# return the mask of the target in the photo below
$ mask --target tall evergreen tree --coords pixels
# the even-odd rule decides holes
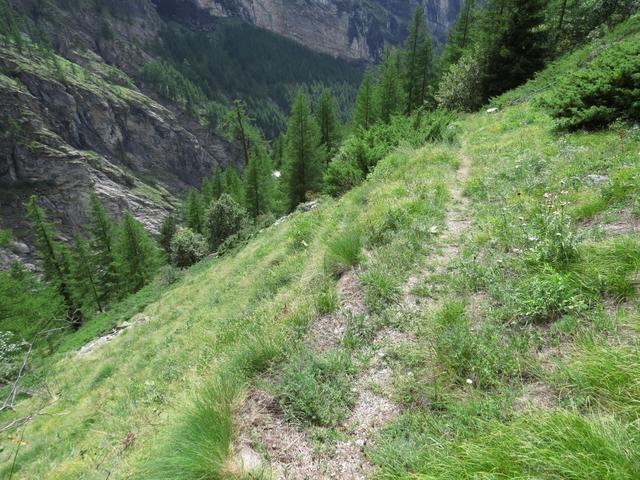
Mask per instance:
[[[486,10],[483,31],[485,32],[484,47],[486,66],[484,82],[485,100],[493,97],[522,84],[543,67],[548,51],[547,32],[544,27],[546,0],[491,0]]]
[[[249,158],[251,147],[258,134],[252,123],[252,120],[246,110],[246,105],[242,100],[236,99],[233,103],[233,108],[228,112],[226,120],[226,126],[227,134],[240,145],[244,166],[249,162]]]
[[[335,99],[329,89],[324,88],[319,98],[316,114],[316,118],[320,129],[320,143],[323,147],[326,153],[325,158],[327,163],[338,148],[340,141],[340,122],[337,115]]]
[[[225,189],[224,182],[223,173],[218,163],[216,163],[212,169],[211,181],[210,182],[211,186],[212,200],[216,200],[223,194]],[[210,207],[206,204],[206,208]]]
[[[142,225],[127,211],[123,216],[114,247],[117,255],[117,263],[123,289],[127,293],[133,293],[139,290],[153,278],[157,265],[157,251],[153,241],[149,236]]]
[[[298,204],[305,201],[307,193],[317,191],[320,187],[322,175],[322,156],[320,146],[320,134],[317,124],[311,114],[307,97],[304,93],[298,92],[293,102],[291,116],[288,123],[284,156],[284,173],[289,200],[289,206],[291,210]]]
[[[447,41],[442,55],[441,66],[445,71],[450,66],[458,62],[465,52],[473,45],[476,35],[477,17],[476,0],[465,0],[455,24],[449,33]]]
[[[408,35],[405,41],[405,63],[404,67],[405,75],[405,87],[406,113],[411,114],[415,108],[421,106],[420,100],[421,94],[420,90],[423,83],[423,70],[421,67],[421,59],[424,53],[424,48],[427,37],[426,21],[423,7],[420,3],[416,8],[408,29]]]
[[[240,177],[236,168],[229,164],[224,171],[224,193],[226,193],[232,197],[237,204],[244,205],[244,192],[241,178]]]
[[[363,76],[362,80],[356,100],[352,117],[353,126],[369,129],[375,122],[377,118],[376,111],[375,87],[372,70],[368,67]]]
[[[256,144],[252,149],[249,162],[245,170],[243,179],[245,204],[249,214],[254,218],[271,211],[274,193],[273,170],[272,164],[265,147],[261,144]]]
[[[75,286],[76,293],[85,304],[93,305],[99,312],[103,312],[104,308],[99,291],[97,270],[86,241],[77,235],[74,242],[74,249],[72,257],[71,270]]]
[[[69,324],[76,331],[82,324],[83,320],[80,305],[73,290],[73,285],[70,270],[68,251],[65,246],[55,239],[55,233],[53,227],[47,220],[43,210],[37,204],[37,197],[32,195],[27,205],[27,214],[31,224],[31,228],[36,240],[39,256],[43,263],[45,277],[58,291],[63,299]]]
[[[376,98],[377,110],[383,122],[388,123],[393,115],[402,112],[404,104],[404,91],[403,91],[400,55],[398,51],[391,49],[385,49],[383,62],[381,69],[381,77],[376,90]]]
[[[116,291],[118,282],[113,249],[114,235],[114,226],[113,222],[109,217],[103,204],[95,193],[92,193],[90,197],[88,230],[90,234],[90,242],[89,246],[93,259],[97,266],[96,277],[96,282],[99,294],[101,304],[105,304],[108,300]]]
[[[201,233],[203,228],[203,217],[204,211],[201,198],[199,194],[196,190],[191,190],[187,197],[185,205],[185,222],[188,228],[197,233]]]
[[[203,207],[204,210],[209,206],[212,201],[214,197],[212,180],[206,177],[202,179],[201,196]]]
[[[171,243],[177,231],[177,222],[175,216],[169,212],[164,218],[160,228],[159,235],[159,243],[163,250],[169,259],[171,253]]]

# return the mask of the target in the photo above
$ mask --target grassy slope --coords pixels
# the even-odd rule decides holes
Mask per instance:
[[[8,473],[17,444],[21,444],[14,478],[103,478],[112,472],[110,478],[217,478],[227,457],[235,402],[254,377],[294,349],[309,322],[318,315],[318,298],[335,287],[326,246],[332,239],[359,237],[368,253],[362,264],[364,283],[375,329],[393,320],[414,340],[393,348],[385,360],[395,376],[393,401],[402,406],[402,415],[384,428],[367,449],[368,458],[379,467],[379,478],[520,478],[631,479],[640,476],[639,390],[640,366],[637,337],[640,330],[637,291],[640,245],[629,229],[638,223],[639,133],[622,125],[601,133],[556,134],[551,120],[527,99],[547,80],[544,76],[504,100],[527,98],[495,115],[473,114],[460,120],[461,143],[397,151],[382,162],[368,181],[338,201],[324,200],[316,211],[298,214],[260,234],[236,254],[200,264],[145,312],[153,320],[126,333],[87,358],[77,359],[72,353],[56,358],[45,376],[47,388],[19,404],[17,413],[3,416],[3,422],[44,407],[24,430],[3,433],[2,476]],[[428,256],[443,242],[429,232],[432,225],[442,226],[454,170],[464,155],[471,160],[472,171],[464,189],[471,202],[466,212],[472,224],[460,242],[460,256],[437,271]],[[423,299],[424,309],[404,312],[399,296],[406,278],[416,273],[422,276],[413,293]],[[592,46],[563,61],[562,70],[571,69],[593,50]],[[639,39],[637,20],[625,27],[632,38]]]

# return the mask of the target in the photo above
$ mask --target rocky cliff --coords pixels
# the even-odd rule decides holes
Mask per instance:
[[[437,43],[443,42],[449,29],[453,24],[461,7],[462,0],[378,0],[374,1],[352,0],[154,0],[161,14],[189,22],[195,26],[206,27],[209,17],[239,17],[254,24],[295,40],[313,49],[338,57],[350,59],[369,60],[379,58],[385,43],[398,44],[403,40],[409,20],[418,3],[422,3],[426,12],[429,28]]]

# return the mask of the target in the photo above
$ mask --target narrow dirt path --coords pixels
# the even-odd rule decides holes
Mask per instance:
[[[368,349],[371,359],[368,365],[355,379],[353,390],[357,398],[351,414],[339,428],[344,437],[328,449],[318,450],[305,430],[289,422],[283,417],[276,399],[264,389],[255,389],[248,394],[239,412],[239,436],[234,448],[233,461],[229,468],[232,473],[259,472],[275,480],[318,480],[327,479],[366,480],[373,472],[373,467],[365,456],[365,448],[377,431],[400,413],[400,407],[392,402],[393,373],[385,361],[387,351],[413,339],[410,335],[389,327],[379,331]],[[467,213],[468,201],[463,194],[463,186],[469,174],[469,158],[463,154],[451,190],[451,201],[445,217],[445,228],[440,238],[438,253],[431,255],[424,270],[409,279],[403,289],[404,307],[414,309],[417,303],[410,291],[426,277],[459,255],[459,239],[471,225]],[[340,306],[337,312],[320,317],[309,329],[306,347],[319,354],[339,348],[348,327],[349,318],[362,315],[368,317],[357,269],[353,269],[343,275],[337,286]],[[420,306],[420,310],[432,307],[436,300]]]

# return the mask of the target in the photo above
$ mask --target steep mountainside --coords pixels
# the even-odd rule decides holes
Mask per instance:
[[[373,1],[351,0],[191,0],[154,0],[162,14],[206,28],[212,17],[239,17],[254,24],[295,40],[311,48],[334,56],[351,59],[378,59],[386,43],[397,44],[404,38],[407,24],[419,1],[424,5],[430,31],[438,42],[444,41],[448,30],[452,26],[461,7],[462,0],[379,0]]]
[[[208,37],[181,24],[168,25],[150,0],[83,1],[79,0],[0,0],[0,226],[16,229],[19,238],[26,225],[22,204],[32,194],[38,194],[43,205],[68,238],[84,221],[90,192],[96,191],[114,215],[127,208],[154,232],[167,212],[176,208],[176,199],[189,187],[198,186],[215,164],[225,165],[236,160],[236,149],[221,136],[220,119],[228,102],[237,97],[244,98],[263,125],[275,132],[282,124],[292,90],[315,80],[346,92],[344,104],[350,102],[359,78],[360,67],[309,50],[293,42],[252,26],[226,22]],[[168,78],[147,78],[140,73],[143,65],[165,65],[175,80],[191,94],[188,98],[165,90]],[[277,55],[280,83],[268,69]],[[166,49],[168,43],[190,47],[188,52]],[[263,60],[253,55],[251,70],[241,62],[256,51]],[[210,70],[188,69],[186,60]],[[193,49],[202,42],[207,42],[207,53]],[[185,39],[184,45],[174,39],[177,34]],[[208,116],[213,108],[215,115],[213,123]],[[19,246],[21,256],[29,248]]]

